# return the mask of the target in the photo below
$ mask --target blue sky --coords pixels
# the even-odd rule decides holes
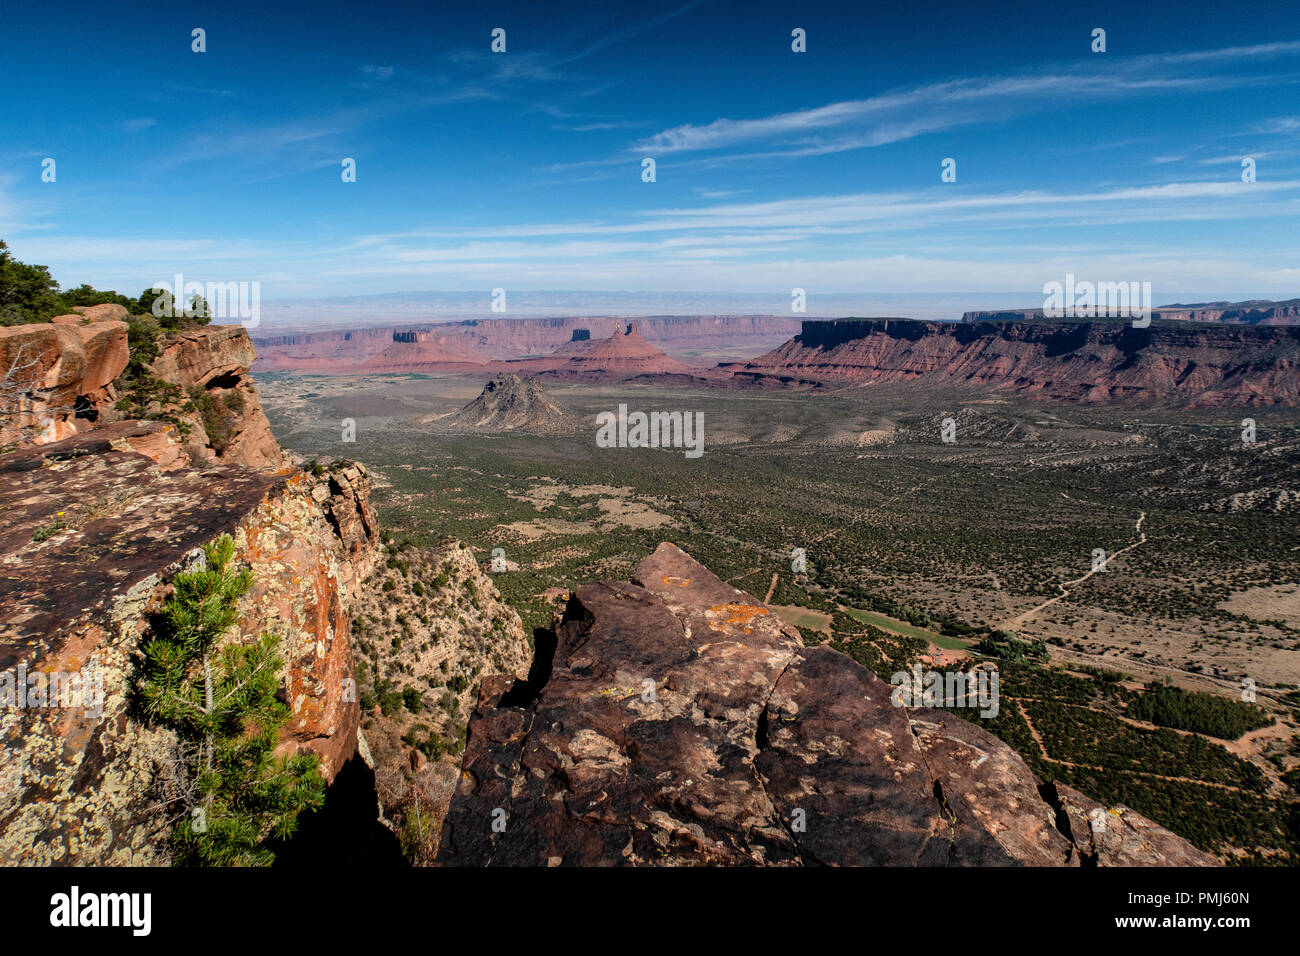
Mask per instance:
[[[1157,303],[1203,296],[1300,295],[1300,4],[1083,4],[1064,11],[1042,3],[923,5],[698,3],[473,5],[313,3],[309,14],[234,4],[10,5],[0,35],[4,90],[0,113],[0,234],[19,258],[49,265],[65,286],[84,281],[133,293],[179,272],[199,281],[260,281],[267,300],[457,289],[528,289],[781,293],[806,287],[812,313],[819,294],[1033,291],[1071,271],[1085,279],[1151,281]],[[492,28],[506,29],[506,53],[489,52]],[[207,53],[191,53],[192,28],[206,29]],[[807,53],[791,52],[792,28],[807,30]],[[357,183],[341,182],[342,158],[357,160]],[[940,182],[942,159],[957,160],[957,182]],[[1241,159],[1256,159],[1257,182],[1242,183]],[[641,182],[642,158],[655,158],[657,182]],[[1106,53],[1090,52],[1094,27],[1106,29]],[[40,181],[44,157],[56,159],[57,182]]]

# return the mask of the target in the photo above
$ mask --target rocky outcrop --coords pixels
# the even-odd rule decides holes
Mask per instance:
[[[1205,865],[1214,862],[1184,841],[1124,808],[1115,808],[1101,840],[1087,835],[1074,820],[1098,807],[1073,792],[1052,799],[1017,754],[990,733],[945,711],[893,706],[890,686],[849,658],[827,647],[804,647],[797,632],[751,596],[726,584],[671,544],[663,544],[640,565],[632,583],[599,583],[579,587],[550,638],[540,637],[529,679],[485,678],[469,732],[461,781],[444,826],[438,860],[447,865],[1033,865],[1128,864]]]
[[[1089,402],[1147,402],[1183,407],[1293,406],[1300,402],[1300,328],[1164,324],[1139,329],[1126,322],[926,322],[903,319],[850,319],[804,323],[802,334],[777,349],[750,361],[720,366],[740,383],[800,383],[864,385],[910,382],[996,390],[1029,396]]]
[[[156,789],[160,774],[173,762],[175,742],[168,733],[140,724],[132,709],[130,684],[136,658],[176,574],[193,566],[201,546],[224,532],[234,536],[237,562],[253,570],[253,586],[240,605],[241,620],[227,639],[246,641],[268,631],[282,638],[282,696],[293,712],[282,736],[282,749],[317,752],[330,779],[355,750],[358,719],[348,607],[379,548],[365,469],[348,464],[316,476],[295,469],[257,470],[221,461],[196,470],[182,452],[175,425],[125,420],[0,458],[0,674],[75,673],[91,667],[104,692],[97,708],[77,699],[0,709],[0,861],[12,864],[139,864],[157,862],[161,837],[171,822]]]
[[[122,377],[129,360],[126,309],[120,305],[107,304],[85,308],[50,322],[0,328],[0,448],[46,444],[124,417],[115,401],[131,383]],[[258,468],[280,468],[288,464],[273,435],[248,371],[256,355],[245,328],[237,326],[205,326],[163,337],[148,373],[179,391],[177,397],[138,412],[183,421],[190,437],[183,443],[188,457],[197,462],[224,462]]]
[[[453,415],[443,418],[427,416],[419,420],[423,423],[434,422],[453,428],[493,432],[521,430],[531,432],[548,433],[572,430],[576,424],[572,417],[534,379],[524,379],[511,373],[502,373],[486,384],[480,395]]]
[[[0,328],[0,447],[55,442],[93,425],[111,407],[116,396],[112,384],[128,364],[127,324],[116,319],[98,320],[101,311],[85,321],[79,316],[68,316],[71,322],[37,323]]]
[[[220,461],[257,468],[281,468],[287,463],[274,437],[249,373],[256,354],[246,329],[239,325],[208,325],[163,338],[158,355],[150,365],[150,372],[163,381],[179,386],[191,407],[174,412],[193,429],[187,450],[196,461]]]
[[[363,708],[362,725],[384,822],[402,838],[407,857],[417,863],[429,863],[437,849],[443,819],[457,784],[467,718],[474,706],[480,674],[525,674],[532,654],[517,613],[502,600],[491,577],[478,564],[472,551],[459,541],[449,540],[432,549],[397,543],[391,544],[386,564],[369,583],[355,609],[354,635]]]

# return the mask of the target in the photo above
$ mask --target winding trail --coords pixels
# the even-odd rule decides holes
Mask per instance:
[[[1137,541],[1107,557],[1099,568],[1095,568],[1078,578],[1056,585],[1061,594],[1003,623],[1000,629],[1013,630],[1046,608],[1070,596],[1071,589],[1083,584],[1095,574],[1105,570],[1110,561],[1138,547],[1148,539],[1141,528],[1147,514],[1144,510],[1137,519],[1135,530],[1139,537]]]

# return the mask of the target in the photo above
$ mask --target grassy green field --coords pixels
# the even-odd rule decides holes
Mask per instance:
[[[963,650],[969,648],[969,642],[945,636],[931,630],[920,628],[880,613],[851,608],[847,608],[846,612],[855,619],[885,631],[925,640],[941,648]]]

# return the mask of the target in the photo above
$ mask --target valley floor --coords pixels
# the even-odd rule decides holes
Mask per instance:
[[[594,579],[623,579],[662,540],[672,540],[726,580],[779,608],[810,644],[828,641],[886,677],[923,656],[938,665],[994,650],[1001,656],[1003,706],[984,726],[1017,748],[1039,775],[1131,807],[1229,859],[1295,863],[1296,710],[1300,705],[1300,412],[1278,410],[1165,413],[1001,400],[984,395],[891,387],[821,393],[692,389],[628,385],[552,387],[552,396],[583,424],[570,435],[452,434],[414,419],[454,411],[479,393],[481,380],[406,375],[367,378],[260,373],[260,394],[281,444],[308,459],[359,458],[375,472],[382,523],[421,545],[452,535],[468,543],[486,571],[497,548],[508,568],[492,578],[528,628],[548,625],[557,600],[570,588]],[[1155,680],[1240,701],[1245,680],[1277,723],[1232,741],[1132,718],[1127,712]],[[631,409],[704,413],[705,454],[692,460],[680,450],[596,447],[595,415],[623,404]],[[1257,442],[1243,445],[1241,420],[1247,413],[1257,421]],[[355,425],[355,441],[343,442],[346,418]],[[1019,653],[1041,642],[1048,658]]]

